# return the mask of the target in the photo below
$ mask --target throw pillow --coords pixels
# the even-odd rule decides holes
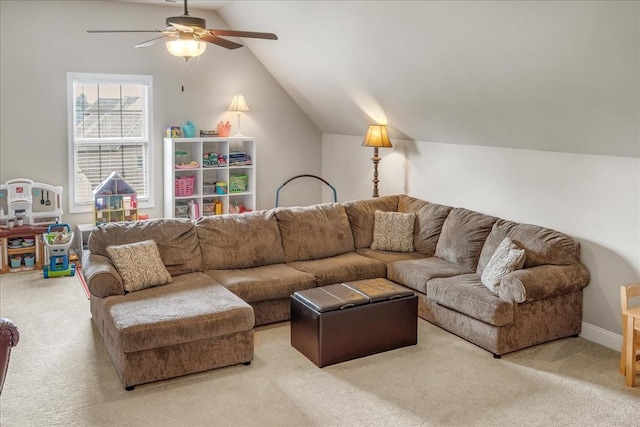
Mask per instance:
[[[373,241],[370,249],[400,252],[410,252],[414,251],[414,235],[415,213],[405,213],[376,211],[374,219]]]
[[[523,267],[525,259],[525,249],[519,249],[517,245],[511,241],[510,237],[505,237],[496,249],[487,264],[481,276],[481,282],[492,292],[497,293],[500,282],[503,277],[512,272]]]
[[[152,240],[145,241],[115,246],[108,246],[106,250],[114,264],[117,270],[123,279],[125,291],[132,292],[155,286],[167,284],[172,282],[171,276],[164,265],[161,258],[156,242]]]

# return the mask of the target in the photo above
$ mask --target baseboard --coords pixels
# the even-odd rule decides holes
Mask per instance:
[[[622,345],[622,336],[594,325],[582,321],[582,330],[580,336],[586,339],[594,342],[617,351],[621,351]]]

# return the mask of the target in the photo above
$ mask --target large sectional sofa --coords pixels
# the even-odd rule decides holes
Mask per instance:
[[[91,316],[125,388],[140,384],[239,363],[249,363],[253,357],[253,326],[290,319],[290,296],[297,291],[330,284],[382,277],[409,288],[419,297],[418,316],[493,353],[495,357],[537,344],[580,333],[582,314],[582,291],[589,281],[589,273],[580,261],[578,243],[563,233],[535,225],[521,224],[465,209],[439,205],[400,194],[364,200],[275,209],[242,214],[207,217],[195,221],[172,219],[103,224],[92,232],[81,263],[90,293]],[[108,247],[154,239],[163,264],[171,276],[171,283],[126,293],[123,280],[109,255]],[[413,252],[395,252],[372,249],[376,211],[414,213]],[[502,277],[495,293],[481,283],[481,276],[496,249],[506,236],[526,252],[524,266]]]

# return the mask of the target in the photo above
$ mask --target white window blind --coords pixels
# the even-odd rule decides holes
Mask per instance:
[[[78,74],[70,72],[68,76],[69,96],[69,135],[71,212],[91,211],[93,207],[93,190],[114,170],[136,190],[139,202],[144,206],[149,204],[152,192],[151,185],[151,167],[150,163],[152,147],[150,127],[152,79],[150,76]]]

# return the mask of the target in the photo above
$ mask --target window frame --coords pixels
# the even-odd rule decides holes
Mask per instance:
[[[138,197],[138,209],[145,209],[153,208],[155,204],[154,197],[154,142],[153,109],[153,75],[120,74],[87,73],[67,72],[67,81],[68,163],[68,179],[69,213],[86,213],[94,211],[93,203],[77,203],[76,198],[76,160],[75,114],[74,83],[79,81],[83,83],[128,85],[135,84],[147,86],[147,103],[146,107],[147,135],[147,178],[148,197]],[[104,142],[109,142],[106,138]]]

